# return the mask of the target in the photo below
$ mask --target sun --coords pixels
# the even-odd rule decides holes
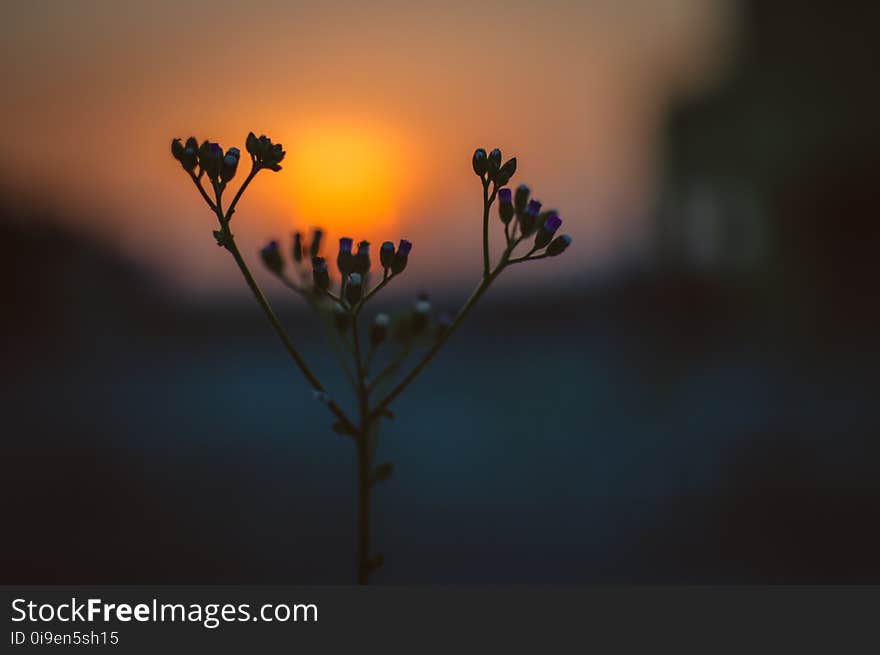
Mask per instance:
[[[348,235],[357,241],[365,239],[374,243],[396,238],[400,206],[408,185],[408,172],[402,140],[390,131],[376,126],[339,121],[326,121],[310,125],[299,130],[292,144],[288,148],[284,165],[287,183],[284,192],[298,226],[319,226],[326,230],[330,239]]]

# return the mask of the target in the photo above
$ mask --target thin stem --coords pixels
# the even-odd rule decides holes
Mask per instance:
[[[507,249],[497,268],[482,279],[480,283],[456,315],[452,323],[437,340],[433,346],[426,352],[415,366],[373,409],[370,415],[374,418],[380,416],[400,394],[419,374],[428,364],[447,341],[476,303],[507,264],[506,257],[510,254]]]
[[[195,175],[192,171],[189,171],[189,174],[192,180],[196,187],[199,191],[201,195],[212,211],[216,212],[217,208],[214,202],[210,199],[201,183],[200,178]]]
[[[227,242],[227,248],[233,256],[254,296],[266,315],[279,338],[294,361],[313,388],[318,391],[325,391],[324,387],[310,369],[302,357],[293,345],[261,290],[254,279],[235,242],[231,237]]]
[[[328,289],[324,289],[320,291],[328,297],[337,303],[344,306],[343,301],[341,297],[336,295]]]
[[[357,442],[357,455],[358,498],[357,503],[357,574],[358,584],[363,585],[368,583],[371,571],[370,560],[370,480],[371,458],[369,438],[372,420],[368,405],[368,392],[366,387],[364,366],[361,352],[358,315],[354,315],[352,323],[352,335],[358,382],[359,426]]]
[[[326,397],[326,389],[310,369],[302,357],[293,345],[272,308],[253,277],[236,244],[227,226],[223,224],[222,229],[226,231],[225,246],[233,256],[246,282],[286,350],[314,390]],[[326,398],[327,407],[353,436],[358,430],[333,400]]]
[[[368,350],[366,360],[364,365],[364,369],[365,379],[368,379],[370,369],[377,349],[371,341],[370,346]]]
[[[544,253],[540,255],[532,256],[526,255],[518,258],[510,259],[507,264],[515,264],[527,261],[532,261],[541,259],[549,257],[548,253]]]
[[[487,278],[490,273],[489,248],[489,234],[488,230],[489,210],[488,187],[488,180],[483,180],[483,227],[482,231],[483,249],[483,277]]]
[[[324,331],[328,341],[352,389],[356,391],[357,387],[350,368],[339,348],[337,332],[321,312],[317,305],[316,300],[310,290],[299,285],[283,273],[277,275],[281,281],[289,288],[303,296],[306,302],[322,321],[324,325]]]
[[[399,352],[397,356],[388,363],[383,370],[378,373],[370,382],[367,390],[371,393],[379,388],[379,384],[388,377],[396,372],[411,353],[413,349],[412,343],[409,343],[404,349]]]
[[[387,269],[383,275],[383,280],[378,284],[358,302],[356,306],[352,310],[354,314],[358,314],[363,306],[371,298],[389,283],[395,276],[395,274],[390,274],[389,276]]]
[[[255,163],[250,172],[241,185],[235,195],[227,210],[224,220],[228,223],[231,219],[237,204],[242,195],[250,183],[261,169]]]

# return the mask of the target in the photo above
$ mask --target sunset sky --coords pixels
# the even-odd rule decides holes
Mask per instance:
[[[187,2],[159,0],[145,3],[34,1],[4,5],[0,67],[6,92],[0,109],[3,186],[19,198],[46,204],[186,292],[245,291],[234,268],[212,242],[212,219],[168,150],[170,138],[194,135],[241,147],[249,129],[283,143],[288,153],[280,174],[261,173],[236,213],[234,231],[244,252],[251,256],[268,237],[286,238],[292,228],[324,224],[334,239],[342,234],[377,241],[406,237],[414,242],[411,277],[442,277],[450,283],[475,277],[480,265],[480,189],[469,163],[474,147],[500,147],[506,158],[516,154],[520,166],[512,183],[527,182],[545,205],[558,208],[575,242],[571,253],[541,268],[541,276],[577,276],[639,245],[658,170],[658,126],[671,102],[709,82],[728,58],[733,23],[731,6],[723,0],[441,3],[395,2]]]

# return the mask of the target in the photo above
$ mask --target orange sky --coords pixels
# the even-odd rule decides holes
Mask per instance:
[[[36,0],[4,7],[0,70],[7,93],[2,104],[0,152],[8,184],[37,190],[51,202],[72,207],[71,218],[187,291],[243,289],[234,268],[213,243],[211,218],[167,150],[170,137],[194,135],[241,147],[248,130],[267,133],[289,151],[282,173],[260,175],[236,213],[235,233],[245,254],[254,252],[268,237],[285,237],[292,227],[324,223],[335,237],[343,227],[352,237],[379,240],[406,237],[415,243],[409,276],[419,288],[440,275],[450,282],[474,277],[480,266],[480,187],[469,166],[474,146],[500,147],[505,156],[517,155],[520,167],[513,183],[528,182],[546,205],[558,208],[576,242],[570,254],[541,266],[540,276],[574,276],[636,243],[656,175],[657,127],[671,100],[706,80],[722,61],[730,22],[730,4],[723,0],[648,0],[538,3],[294,2],[50,2]]]

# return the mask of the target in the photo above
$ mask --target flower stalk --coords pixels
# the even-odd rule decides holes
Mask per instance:
[[[373,465],[381,419],[394,419],[390,406],[426,368],[492,284],[509,265],[560,255],[572,241],[568,235],[554,236],[562,221],[554,211],[543,223],[530,249],[522,256],[513,256],[518,246],[534,235],[540,204],[533,200],[526,204],[530,191],[521,184],[513,201],[510,190],[504,187],[516,171],[515,157],[502,164],[501,150],[476,150],[472,166],[482,185],[482,275],[473,293],[453,316],[432,317],[430,304],[424,296],[408,311],[393,319],[385,314],[376,315],[363,342],[360,322],[365,305],[406,269],[413,244],[403,239],[395,250],[393,242],[383,242],[378,253],[383,277],[371,290],[367,288],[371,263],[368,241],[361,241],[353,254],[353,238],[342,237],[336,261],[339,272],[338,291],[333,291],[333,282],[325,257],[321,256],[322,230],[314,231],[309,245],[297,231],[291,247],[294,275],[287,274],[280,244],[273,240],[260,252],[264,265],[282,284],[305,298],[311,308],[324,317],[342,368],[354,391],[355,419],[350,418],[307,364],[257,283],[235,241],[229,225],[243,195],[255,176],[264,170],[278,172],[285,154],[281,145],[249,133],[245,147],[251,158],[251,169],[224,211],[222,194],[236,174],[241,152],[235,147],[224,152],[217,143],[173,140],[170,148],[220,225],[213,233],[217,243],[231,254],[245,281],[290,358],[334,419],[333,430],[354,439],[356,450],[357,501],[356,506],[356,580],[366,585],[385,557],[373,553],[371,543],[371,487],[389,479],[394,466],[389,462]],[[505,247],[495,267],[490,264],[489,217],[495,198],[500,197],[499,215],[504,225]],[[414,349],[423,351],[413,367],[373,404],[371,398],[385,382],[391,384]],[[387,363],[373,379],[369,372],[379,352]],[[335,344],[341,339],[354,365],[350,368]],[[305,261],[311,261],[311,276]]]

